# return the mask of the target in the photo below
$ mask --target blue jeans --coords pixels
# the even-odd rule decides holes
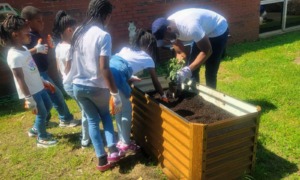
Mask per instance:
[[[59,117],[60,120],[64,122],[68,122],[72,120],[73,120],[73,116],[70,112],[68,107],[64,99],[64,97],[62,93],[59,88],[55,85],[51,78],[48,76],[47,72],[40,72],[41,78],[48,81],[54,85],[56,90],[54,93],[52,93],[48,90],[47,89],[48,95],[49,95],[54,107],[58,113]]]
[[[117,124],[119,140],[128,145],[130,144],[131,125],[132,113],[132,108],[131,103],[128,97],[125,96],[122,92],[123,91],[119,91],[122,103],[122,111],[119,113],[115,115],[116,120]]]
[[[49,114],[52,107],[52,104],[50,98],[47,93],[46,90],[43,89],[43,90],[33,95],[32,95],[35,101],[36,101],[37,107],[38,112],[37,112],[34,125],[34,128],[37,129],[39,139],[45,139],[47,138],[46,127],[46,120]]]
[[[216,89],[217,83],[217,75],[219,68],[219,67],[221,60],[222,55],[225,49],[228,37],[228,30],[227,28],[226,32],[219,36],[218,37],[210,38],[209,39],[212,49],[212,53],[210,57],[206,60],[205,65],[205,72],[206,86]],[[195,42],[194,42],[192,46],[190,58],[191,61],[188,63],[191,64],[192,63],[200,52],[201,51],[197,46]],[[192,72],[194,80],[195,79],[199,84],[200,80],[199,73],[200,71],[200,67],[198,68]]]
[[[74,84],[73,87],[74,94],[80,105],[87,117],[89,130],[89,134],[97,156],[98,158],[106,154],[104,147],[103,141],[101,135],[99,125],[101,119],[104,128],[104,132],[107,144],[107,148],[115,145],[114,138],[114,132],[112,120],[109,111],[109,102],[110,94],[108,89],[87,86]]]
[[[86,146],[87,145],[89,144],[90,140],[88,128],[88,123],[87,118],[83,110],[80,106],[78,101],[76,99],[74,95],[73,86],[72,84],[63,84],[65,90],[67,94],[75,100],[81,110],[82,117],[81,122],[82,120],[82,135],[81,144]]]

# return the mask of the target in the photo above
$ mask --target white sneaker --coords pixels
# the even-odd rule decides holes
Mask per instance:
[[[59,126],[62,127],[74,127],[81,124],[81,120],[77,120],[73,119],[73,120],[67,122],[63,121],[60,120],[60,122]]]

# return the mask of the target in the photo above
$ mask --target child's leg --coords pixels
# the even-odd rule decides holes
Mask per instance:
[[[85,146],[89,145],[90,141],[90,139],[88,127],[88,122],[87,117],[83,110],[82,111],[82,136],[81,145],[84,146]]]
[[[53,104],[53,107],[57,110],[59,117],[59,119],[63,122],[70,122],[73,120],[73,116],[70,112],[68,107],[65,101],[62,93],[58,87],[56,85],[55,87],[56,91],[53,93],[47,90],[48,94],[49,95],[51,100]],[[51,78],[48,76],[47,72],[41,72],[40,74],[43,79],[48,81],[55,85]]]
[[[84,146],[88,146],[90,142],[90,140],[88,128],[88,123],[86,115],[83,110],[79,103],[74,94],[73,87],[73,85],[71,84],[64,84],[64,89],[69,96],[75,100],[81,110],[82,118],[81,117],[82,125],[82,134],[81,145]]]
[[[131,125],[132,113],[132,108],[130,100],[120,91],[119,92],[122,103],[122,111],[119,113],[115,115],[118,129],[119,140],[124,143],[128,145],[130,144]]]
[[[42,93],[43,95],[43,91],[41,91],[33,95],[34,100],[36,101],[37,107],[38,112],[37,112],[34,126],[37,130],[38,134],[38,138],[41,139],[45,139],[47,138],[46,127],[45,125],[47,116],[48,114],[47,109],[43,100]]]
[[[102,98],[99,94],[99,88],[90,87],[86,86],[79,85],[75,85],[73,86],[74,94],[75,96],[86,115],[88,123],[89,134],[96,153],[96,156],[99,158],[105,156],[106,154],[103,143],[101,135],[99,126],[100,118],[96,104],[91,100],[91,97],[93,97],[97,94],[97,98],[101,100]],[[105,165],[99,162],[99,166]]]

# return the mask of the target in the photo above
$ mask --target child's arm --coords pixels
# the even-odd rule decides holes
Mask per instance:
[[[122,102],[117,88],[114,82],[113,76],[110,70],[109,63],[109,57],[107,56],[100,56],[99,60],[100,68],[100,72],[101,72],[108,87],[109,88],[113,104],[114,113],[118,113],[121,111],[122,107]]]
[[[29,50],[32,55],[38,53],[47,54],[48,52],[48,45],[46,44],[40,44],[42,43],[42,39],[39,39],[37,45],[30,49]]]
[[[161,96],[162,100],[168,102],[168,100],[159,81],[158,80],[157,75],[155,69],[156,68],[148,68],[152,81],[153,84],[155,88],[159,93]]]
[[[17,81],[19,85],[21,90],[25,96],[26,97],[30,96],[31,95],[27,86],[25,82],[24,76],[22,68],[14,68],[13,67],[12,72]]]
[[[36,114],[37,112],[36,103],[32,96],[31,95],[27,85],[25,81],[23,72],[22,68],[14,68],[13,67],[12,72],[17,81],[19,85],[21,90],[25,96],[25,108],[28,109],[33,109],[33,113]]]

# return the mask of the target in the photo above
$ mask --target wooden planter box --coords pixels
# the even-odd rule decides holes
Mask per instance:
[[[209,124],[192,123],[163,105],[158,103],[146,93],[153,88],[149,80],[143,80],[142,82],[133,86],[132,100],[133,108],[133,127],[132,127],[134,139],[142,146],[144,150],[153,155],[157,158],[164,172],[169,179],[236,179],[250,172],[254,168],[259,122],[260,107],[253,106],[202,85],[198,86],[199,94],[207,101],[212,103],[234,115],[233,118],[228,119]],[[162,83],[165,88],[167,83]],[[164,81],[163,77],[160,81]]]

